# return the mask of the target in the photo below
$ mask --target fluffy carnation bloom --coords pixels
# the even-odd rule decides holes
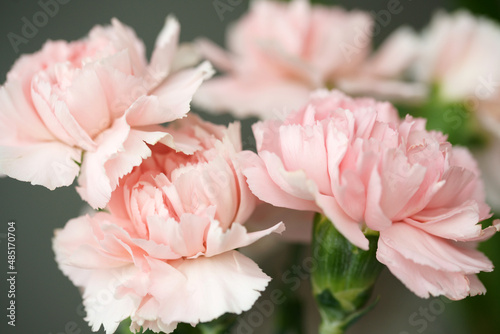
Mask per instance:
[[[211,111],[218,112],[230,111],[238,117],[253,115],[263,118],[269,118],[284,106],[295,108],[306,102],[311,90],[336,85],[337,81],[354,73],[371,49],[371,34],[372,20],[367,13],[355,11],[349,12],[337,7],[311,6],[307,0],[294,0],[289,3],[274,1],[253,1],[249,12],[230,29],[227,38],[227,46],[231,52],[226,52],[206,40],[199,41],[200,50],[214,65],[228,74],[209,81],[201,87],[195,96],[194,103]]]
[[[383,263],[410,289],[419,296],[444,295],[452,299],[458,299],[484,292],[484,287],[474,275],[481,271],[492,271],[492,263],[480,252],[473,248],[477,240],[491,236],[495,230],[495,226],[484,230],[478,222],[489,217],[489,208],[484,202],[483,188],[475,161],[465,148],[452,148],[442,133],[426,131],[424,119],[414,119],[409,116],[401,122],[395,109],[388,103],[382,103],[369,99],[352,99],[339,92],[319,91],[313,95],[307,106],[292,114],[284,121],[269,121],[256,123],[253,128],[259,155],[248,153],[249,166],[244,170],[250,189],[262,200],[277,206],[320,212],[328,217],[342,234],[358,247],[368,249],[368,242],[362,231],[369,229],[380,232],[377,253],[378,260]]]
[[[22,56],[7,75],[7,80],[0,90],[0,172],[17,179],[45,186],[50,189],[70,185],[79,174],[79,193],[94,207],[104,207],[120,177],[129,172],[151,153],[147,145],[162,141],[170,145],[171,137],[156,125],[183,117],[189,111],[189,104],[196,89],[211,72],[210,64],[205,63],[196,68],[180,70],[187,65],[175,58],[180,24],[170,16],[157,39],[150,63],[146,61],[144,46],[132,30],[114,19],[111,26],[93,28],[87,38],[69,43],[62,41],[49,41],[36,53]]]
[[[428,27],[420,34],[407,27],[398,28],[382,45],[379,51],[365,63],[361,71],[369,78],[378,80],[385,79],[399,80],[405,77],[412,82],[405,86],[417,88],[413,90],[416,96],[422,95],[423,89],[419,85],[430,87],[436,84],[438,96],[445,101],[454,102],[465,102],[466,106],[477,110],[486,127],[494,127],[493,132],[499,135],[500,109],[500,62],[500,26],[495,22],[483,17],[476,17],[466,11],[458,11],[452,14],[437,11]],[[354,80],[351,84],[340,87],[353,91],[369,91],[370,81]],[[402,90],[395,89],[396,93],[403,97]],[[375,92],[382,88],[374,88]]]
[[[453,14],[440,13],[436,14],[427,30],[423,32],[419,56],[415,65],[414,72],[416,80],[428,83],[437,83],[440,96],[445,100],[455,102],[462,102],[474,111],[484,127],[493,134],[500,137],[500,62],[500,27],[498,23],[483,17],[476,17],[465,11],[459,11]]]
[[[500,65],[498,61],[500,54],[500,25],[486,18],[476,17],[465,11],[457,11],[456,13],[450,14],[439,12],[434,16],[430,25],[420,37],[419,53],[415,63],[414,76],[416,80],[431,84],[436,82],[439,86],[439,92],[445,100],[460,101],[473,96],[480,99],[484,98],[488,90],[496,88],[498,83],[491,88],[491,84],[479,89],[492,74],[496,76],[500,73]]]
[[[252,261],[234,249],[250,244],[274,231],[279,233],[284,229],[281,223],[263,231],[249,233],[242,225],[252,212],[257,200],[248,189],[238,161],[241,148],[239,136],[239,124],[232,124],[227,128],[205,123],[193,116],[173,123],[169,130],[183,139],[177,142],[190,154],[181,153],[162,145],[153,146],[153,155],[121,180],[108,205],[109,213],[102,212],[73,219],[61,230],[55,231],[54,248],[60,268],[82,291],[89,324],[95,332],[102,324],[108,333],[113,333],[120,322],[128,317],[132,319],[131,330],[148,329],[170,333],[179,322],[195,324],[212,320],[227,312],[239,313],[250,308],[271,279]]]

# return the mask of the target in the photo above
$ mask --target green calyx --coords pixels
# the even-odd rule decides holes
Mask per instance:
[[[376,259],[376,250],[378,238],[378,233],[370,230],[365,231],[365,235],[369,241],[369,250],[365,251],[353,245],[341,234],[337,231],[331,221],[321,214],[317,214],[314,219],[313,242],[313,255],[316,260],[317,266],[311,274],[313,293],[319,308],[322,320],[320,334],[336,334],[341,333],[375,305],[376,301],[371,305],[366,306],[374,284],[383,267]]]

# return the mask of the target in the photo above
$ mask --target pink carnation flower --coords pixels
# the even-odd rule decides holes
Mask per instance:
[[[454,102],[461,102],[475,111],[484,128],[500,138],[500,61],[500,24],[484,17],[477,17],[466,11],[458,11],[452,14],[440,12],[435,15],[430,25],[421,36],[420,54],[414,66],[415,80],[438,85],[440,97],[444,100]]]
[[[500,66],[498,62],[500,55],[500,26],[495,22],[482,17],[476,17],[466,11],[458,11],[452,14],[441,12],[435,14],[430,24],[420,36],[419,53],[414,65],[414,76],[416,80],[431,84],[438,84],[439,92],[444,99],[452,101],[460,101],[473,96],[480,99],[484,99],[488,92],[493,95],[491,89],[498,87],[498,76],[500,72]],[[490,82],[492,74],[494,81]]]
[[[498,135],[500,118],[500,62],[500,26],[495,22],[483,17],[477,17],[464,10],[453,13],[437,12],[428,27],[421,33],[417,33],[411,28],[401,27],[388,37],[377,52],[360,68],[360,75],[352,79],[342,82],[339,87],[352,93],[367,93],[385,96],[392,99],[425,100],[433,85],[435,85],[440,98],[444,101],[453,102],[462,102],[479,112],[479,117],[484,120],[484,126]],[[404,78],[411,82],[400,82]]]
[[[377,256],[408,288],[421,297],[444,295],[452,299],[458,299],[484,292],[485,288],[476,277],[476,272],[493,270],[492,263],[480,252],[474,249],[476,241],[491,236],[499,225],[483,230],[479,222],[490,216],[488,207],[484,201],[483,187],[475,161],[465,148],[452,148],[442,133],[425,131],[425,120],[409,117],[401,121],[392,105],[368,99],[352,99],[339,92],[317,91],[308,104],[297,112],[290,114],[285,121],[269,121],[256,123],[253,128],[259,155],[247,153],[249,165],[244,172],[253,193],[262,200],[277,206],[320,212],[328,217],[339,231],[355,245],[363,249],[368,249],[368,241],[363,233],[368,229],[380,232]]]
[[[261,118],[271,118],[272,112],[284,106],[291,108],[299,107],[307,101],[310,91],[319,88],[335,85],[338,79],[346,77],[354,73],[371,49],[372,20],[369,14],[357,11],[349,12],[337,7],[311,6],[307,0],[294,0],[289,3],[274,1],[252,1],[249,12],[230,29],[227,38],[227,46],[231,52],[226,52],[210,42],[203,40],[199,43],[201,52],[218,68],[227,73],[204,84],[195,96],[194,103],[211,111],[218,112],[230,111],[237,117],[255,115]]]
[[[187,65],[175,59],[180,24],[170,16],[159,35],[149,65],[146,60],[144,46],[132,30],[113,18],[111,27],[94,27],[85,39],[69,43],[62,41],[48,41],[41,50],[33,54],[21,56],[7,75],[7,81],[0,89],[0,172],[17,179],[44,186],[50,189],[70,185],[79,174],[79,194],[94,207],[104,207],[119,179],[151,154],[147,144],[154,144],[160,141],[169,144],[171,139],[167,132],[154,126],[180,118],[188,112],[190,100],[203,79],[211,74],[211,67],[207,62],[196,68],[179,70]]]
[[[99,212],[92,217],[84,216],[72,220],[61,230],[56,231],[54,250],[61,270],[78,286],[82,288],[84,303],[87,314],[86,319],[96,332],[102,324],[107,333],[113,333],[122,320],[132,317],[131,330],[147,329],[171,333],[179,322],[195,324],[212,320],[227,312],[239,313],[251,307],[270,280],[253,261],[234,249],[251,244],[266,235],[284,230],[282,223],[263,231],[248,233],[243,224],[252,212],[257,200],[249,190],[241,171],[239,160],[241,148],[239,124],[232,124],[227,128],[203,122],[194,116],[173,123],[168,130],[180,139],[175,143],[190,155],[162,145],[153,146],[153,155],[122,179],[119,186],[113,193],[108,206],[109,213]]]

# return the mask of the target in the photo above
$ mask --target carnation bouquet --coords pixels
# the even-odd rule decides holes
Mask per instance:
[[[0,183],[26,186],[24,202],[37,190],[47,194],[69,188],[75,208],[70,218],[58,213],[61,204],[47,196],[44,206],[64,221],[36,240],[51,248],[50,264],[59,270],[52,272],[81,301],[76,308],[78,322],[63,319],[63,327],[48,329],[66,333],[304,333],[421,333],[433,326],[439,332],[456,331],[447,321],[434,322],[441,313],[467,314],[456,323],[488,333],[500,330],[494,315],[500,295],[491,272],[500,259],[498,240],[500,202],[499,155],[500,102],[500,11],[488,5],[437,12],[425,16],[424,29],[393,24],[390,34],[387,25],[410,5],[391,0],[380,10],[347,9],[337,5],[298,0],[217,1],[208,4],[227,38],[216,43],[202,31],[182,39],[183,15],[172,10],[163,13],[163,24],[154,36],[142,36],[124,20],[116,18],[94,26],[81,38],[49,39],[30,53],[23,49],[54,16],[72,5],[60,0],[48,1],[30,19],[23,17],[20,33],[10,32],[6,36],[16,56],[0,89]],[[35,235],[37,226],[46,223],[23,221],[22,215],[6,217],[7,281],[7,333],[47,331],[38,324],[28,324],[15,297],[27,289],[21,263],[29,246],[22,242],[24,233]],[[64,294],[52,290],[54,307],[64,307]],[[402,314],[391,314],[390,299],[397,298]],[[383,325],[404,317],[396,326]],[[230,25],[223,23],[230,14],[234,16]]]

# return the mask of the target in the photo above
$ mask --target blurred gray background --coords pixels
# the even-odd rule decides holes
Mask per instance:
[[[81,299],[79,292],[57,268],[51,247],[51,241],[54,229],[61,228],[70,219],[79,215],[83,204],[72,186],[52,191],[8,178],[0,178],[0,264],[2,281],[0,288],[1,311],[0,333],[20,333],[64,334],[92,333],[82,317]],[[58,13],[49,19],[46,25],[40,28],[35,36],[19,46],[20,53],[15,52],[7,37],[9,31],[20,35],[24,17],[30,20],[41,8],[37,1],[15,0],[3,0],[0,5],[0,83],[4,83],[6,73],[21,53],[31,53],[39,49],[47,39],[75,40],[84,36],[95,24],[108,24],[113,16],[136,30],[138,36],[143,39],[150,55],[156,37],[163,25],[165,17],[171,13],[175,14],[181,23],[181,41],[190,41],[199,36],[205,36],[222,45],[226,27],[244,13],[249,4],[245,0],[224,15],[221,21],[211,0],[134,1],[130,0],[97,1],[70,0],[59,6]],[[460,308],[447,304],[425,327],[411,323],[410,317],[421,308],[438,307],[432,300],[421,300],[413,295],[388,273],[384,271],[377,285],[377,291],[382,297],[376,309],[348,333],[394,333],[398,334],[429,333],[468,333],[461,323]],[[414,0],[400,0],[404,10],[394,17],[375,39],[380,40],[401,24],[423,27],[429,20],[432,12],[437,8],[453,8],[451,0],[430,1]],[[17,308],[16,327],[6,326],[7,288],[5,277],[7,270],[6,241],[7,223],[10,219],[16,221],[17,271],[16,304]],[[345,7],[378,11],[387,7],[388,0],[344,1],[337,2]],[[226,116],[211,119],[223,123],[229,121]],[[243,127],[249,132],[249,121]],[[263,332],[257,328],[255,333]]]

